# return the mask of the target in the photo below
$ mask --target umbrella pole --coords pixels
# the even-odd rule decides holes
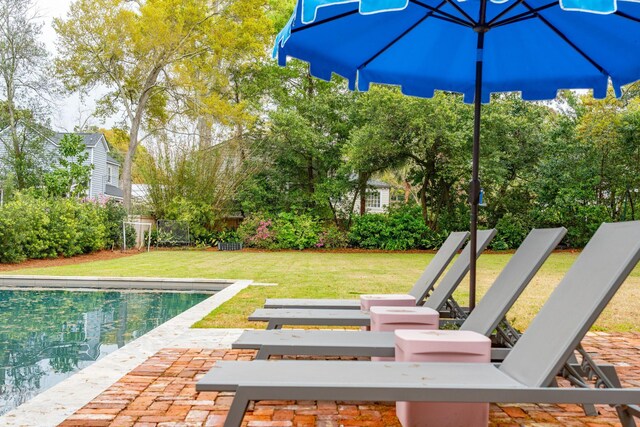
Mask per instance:
[[[484,40],[487,29],[485,21],[486,15],[486,0],[481,0],[479,23],[474,30],[478,33],[477,44],[477,49],[474,103],[473,151],[472,154],[472,179],[470,185],[470,192],[469,196],[470,208],[470,232],[471,236],[470,247],[470,272],[469,301],[469,309],[474,310],[476,303],[476,269],[477,235],[478,209],[480,189],[479,172],[480,142],[481,109],[482,101],[482,80]]]

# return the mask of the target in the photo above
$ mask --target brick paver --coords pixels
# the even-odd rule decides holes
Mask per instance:
[[[251,360],[255,353],[247,350],[164,349],[136,368],[84,407],[60,424],[61,427],[107,426],[130,427],[211,427],[222,425],[234,393],[214,392],[195,392],[195,383],[219,360]],[[272,426],[328,427],[333,426],[390,427],[400,425],[395,415],[395,405],[389,402],[262,401],[251,404],[243,423],[248,427]],[[600,416],[586,417],[577,405],[491,404],[491,427],[526,426],[565,426],[590,427],[619,426],[618,420],[613,409],[607,406],[598,406]],[[599,352],[598,360],[615,365],[625,386],[640,387],[640,333],[613,334],[601,333],[590,333],[583,342],[588,351]]]

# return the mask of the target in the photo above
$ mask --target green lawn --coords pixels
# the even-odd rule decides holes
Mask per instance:
[[[197,327],[262,327],[246,321],[248,314],[263,304],[265,298],[280,297],[318,297],[355,298],[362,293],[395,293],[407,291],[433,256],[426,253],[337,253],[311,252],[216,252],[194,251],[159,251],[106,261],[100,261],[57,267],[17,270],[10,274],[187,277],[241,279],[250,279],[258,282],[279,283],[273,287],[251,286],[196,324]],[[524,329],[578,254],[568,252],[559,252],[552,255],[507,316],[519,328]],[[640,331],[640,266],[634,271],[596,325],[595,329],[610,331]],[[484,254],[478,262],[479,294],[483,293],[509,259],[510,254]],[[467,285],[464,281],[455,298],[464,303],[467,299]]]

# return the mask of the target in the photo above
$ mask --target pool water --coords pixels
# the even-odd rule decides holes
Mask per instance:
[[[64,291],[0,290],[0,416],[101,358],[207,298],[209,294],[150,292]]]

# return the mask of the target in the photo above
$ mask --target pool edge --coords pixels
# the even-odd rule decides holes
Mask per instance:
[[[126,345],[29,400],[0,418],[0,424],[4,427],[41,427],[56,426],[76,411],[84,406],[130,371],[161,349],[174,346],[181,348],[192,325],[251,284],[252,280],[237,280],[220,291]],[[211,336],[218,340],[211,343],[212,348],[218,345],[225,348],[239,334],[240,330],[221,329],[223,330],[211,330]]]

